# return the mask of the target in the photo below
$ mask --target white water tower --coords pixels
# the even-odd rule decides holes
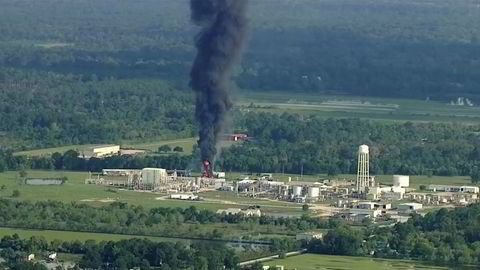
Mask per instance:
[[[365,192],[365,188],[369,186],[370,179],[369,170],[369,147],[366,145],[362,145],[359,147],[358,154],[358,165],[357,172],[356,187],[358,192],[362,192],[363,193]]]

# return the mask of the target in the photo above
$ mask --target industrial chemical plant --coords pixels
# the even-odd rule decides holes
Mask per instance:
[[[192,176],[191,172],[183,170],[169,170],[158,168],[147,168],[135,170],[121,169],[104,169],[102,173],[94,174],[90,173],[85,183],[126,189],[138,191],[150,191],[169,195],[168,199],[187,200],[194,201],[200,199],[198,193],[213,191],[220,191],[229,192],[234,196],[283,201],[300,204],[310,204],[313,209],[319,209],[320,215],[327,216],[333,216],[354,222],[361,222],[367,219],[378,220],[391,219],[401,222],[406,221],[411,213],[426,208],[438,207],[446,205],[461,206],[476,202],[478,198],[479,188],[474,186],[461,186],[429,185],[421,186],[422,190],[417,190],[410,186],[410,176],[404,175],[393,175],[391,185],[383,185],[376,181],[375,176],[370,175],[370,153],[368,145],[361,145],[358,149],[357,174],[355,179],[324,179],[316,181],[304,181],[288,177],[288,181],[279,181],[270,173],[261,174],[255,177],[246,177],[242,179],[226,180],[225,172],[215,172],[208,161],[203,162],[203,172],[199,177]],[[226,212],[239,212],[230,209]]]
[[[192,177],[190,172],[186,171],[168,170],[160,168],[145,168],[140,170],[132,169],[104,169],[101,173],[95,174],[89,173],[89,177],[85,180],[85,184],[91,184],[129,189],[139,191],[148,191],[166,193],[195,192],[210,191],[222,188],[226,184],[225,173],[216,173],[211,177]]]

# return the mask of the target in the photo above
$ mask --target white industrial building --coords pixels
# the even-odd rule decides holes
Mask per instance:
[[[170,199],[183,200],[198,200],[199,198],[200,197],[192,194],[171,194],[170,197]]]
[[[409,176],[401,175],[393,175],[393,186],[396,187],[408,188],[409,186],[410,181],[410,177]]]
[[[120,152],[120,146],[118,145],[96,145],[98,146],[89,147],[88,149],[81,151],[80,156],[80,157],[85,158],[93,158],[91,157],[99,158],[106,157],[114,155],[118,155]]]
[[[428,190],[435,192],[454,192],[473,193],[479,193],[479,187],[473,186],[458,186],[440,185],[436,185],[432,184],[428,186]]]
[[[375,203],[371,202],[359,202],[352,208],[359,209],[375,209]]]
[[[307,242],[315,239],[321,239],[323,238],[323,234],[319,232],[302,232],[304,233],[300,233],[296,234],[296,240],[299,241],[307,241]]]
[[[397,208],[399,212],[408,213],[414,212],[423,208],[423,205],[419,203],[405,203],[397,205]]]
[[[141,170],[131,169],[103,169],[102,172],[103,175],[108,176],[128,176],[128,175],[140,173]]]
[[[374,200],[382,198],[382,199],[390,201],[395,200],[400,200],[404,198],[405,192],[405,188],[398,186],[388,186],[384,187],[375,187],[369,188],[369,191],[366,198]]]
[[[220,214],[233,215],[242,214],[246,216],[255,216],[259,217],[261,216],[261,212],[260,209],[245,209],[233,208],[230,208],[226,209],[220,209],[215,213]]]

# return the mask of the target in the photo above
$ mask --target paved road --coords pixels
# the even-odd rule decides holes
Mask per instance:
[[[253,264],[257,262],[263,262],[272,260],[280,258],[279,257],[279,255],[272,255],[274,256],[270,256],[247,261],[239,263],[238,266],[243,267],[243,266],[247,266]],[[307,249],[304,249],[300,250],[286,253],[286,254],[287,257],[299,255],[304,253],[308,250]]]

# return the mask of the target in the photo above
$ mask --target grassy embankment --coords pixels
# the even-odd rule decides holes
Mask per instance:
[[[28,239],[33,236],[42,236],[48,241],[58,240],[67,241],[73,241],[77,240],[82,242],[93,239],[98,242],[103,241],[118,241],[126,239],[139,238],[146,238],[151,240],[160,242],[171,241],[177,242],[183,239],[177,239],[161,237],[143,237],[131,235],[108,234],[102,233],[74,232],[66,231],[44,230],[34,230],[26,229],[10,228],[6,228],[0,227],[0,237],[8,235],[18,234],[20,238]]]
[[[389,270],[412,269],[428,269],[432,270],[449,269],[448,267],[435,266],[431,265],[423,264],[419,262],[399,260],[393,260],[377,259],[358,257],[336,256],[309,254],[303,254],[305,255],[296,256],[283,259],[275,260],[264,263],[264,265],[274,266],[279,265],[283,265],[286,270],[296,269],[303,270],[335,269],[350,270]],[[476,269],[466,267],[464,268],[455,268],[458,269]]]

